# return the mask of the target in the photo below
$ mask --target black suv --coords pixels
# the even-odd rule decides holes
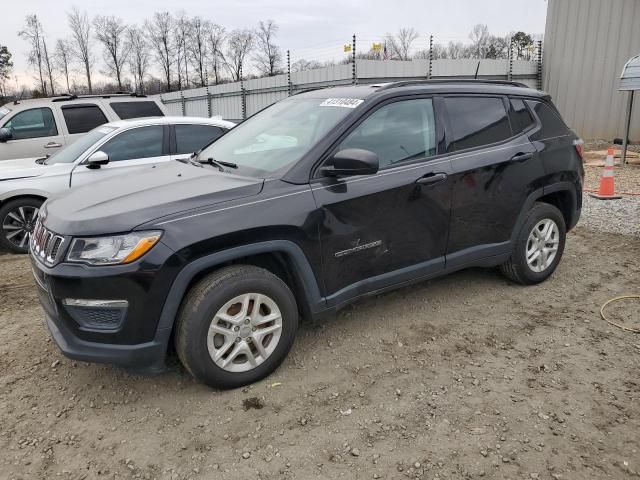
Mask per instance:
[[[317,319],[363,297],[472,266],[499,267],[509,279],[526,285],[543,281],[556,269],[564,250],[566,232],[579,221],[582,193],[582,141],[567,127],[546,94],[514,83],[470,81],[418,81],[322,89],[295,95],[266,108],[190,158],[150,167],[146,173],[77,189],[44,204],[30,246],[35,280],[51,334],[64,353],[74,359],[112,363],[139,370],[162,370],[168,348],[173,344],[182,363],[195,377],[208,385],[225,388],[247,384],[268,375],[280,364],[292,346],[300,318]]]

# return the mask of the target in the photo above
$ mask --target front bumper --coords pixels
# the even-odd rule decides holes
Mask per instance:
[[[144,344],[130,345],[107,344],[81,340],[61,324],[56,322],[51,316],[45,313],[46,324],[53,339],[66,357],[76,360],[99,363],[107,363],[116,365],[136,371],[152,373],[162,372],[165,368],[165,356],[171,329],[160,330],[152,341]]]
[[[113,364],[137,371],[156,372],[163,370],[165,357],[172,328],[160,328],[159,321],[167,294],[178,270],[172,259],[173,252],[160,242],[147,255],[137,262],[128,265],[95,267],[64,263],[49,268],[32,255],[32,266],[38,297],[45,313],[46,323],[52,337],[65,356],[82,361]],[[84,300],[119,301],[127,305],[115,328],[106,328],[104,323],[92,325],[82,321],[82,314],[96,317],[96,309],[83,312],[69,304],[69,298],[79,302]]]

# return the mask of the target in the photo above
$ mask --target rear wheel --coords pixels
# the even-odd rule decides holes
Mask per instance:
[[[294,296],[285,283],[278,277],[266,270],[252,266],[237,265],[224,268],[209,275],[196,284],[186,296],[179,314],[175,338],[176,351],[182,363],[193,376],[207,385],[218,388],[234,388],[260,380],[275,370],[287,355],[293,343],[298,324],[298,312]]]
[[[544,203],[536,203],[528,213],[517,235],[513,252],[509,260],[500,267],[503,274],[511,280],[523,284],[535,284],[543,281],[551,275],[557,267],[563,254],[566,238],[566,227],[562,213],[552,205]]]
[[[8,202],[0,208],[0,246],[9,251],[15,253],[27,253],[28,251],[30,237],[35,225],[39,210],[43,202],[42,200],[35,198],[19,198]]]

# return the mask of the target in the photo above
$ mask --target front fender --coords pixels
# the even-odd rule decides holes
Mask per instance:
[[[282,253],[287,255],[295,269],[295,273],[300,281],[307,304],[312,314],[319,313],[325,308],[326,303],[320,292],[314,273],[308,260],[300,247],[290,240],[271,240],[262,242],[244,245],[228,249],[198,258],[185,266],[176,277],[172,285],[168,296],[165,302],[158,325],[158,331],[171,329],[183,298],[191,282],[199,273],[216,266],[241,258],[254,255],[268,253]]]

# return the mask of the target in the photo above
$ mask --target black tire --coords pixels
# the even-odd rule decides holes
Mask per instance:
[[[535,203],[526,215],[525,219],[517,234],[513,252],[510,258],[503,264],[500,267],[502,274],[512,281],[525,285],[530,285],[539,283],[547,279],[556,269],[561,259],[564,250],[566,238],[566,226],[563,215],[555,206],[544,203]],[[557,225],[559,241],[558,248],[555,257],[549,266],[539,272],[534,271],[527,262],[526,256],[526,252],[529,236],[536,225],[541,221],[547,219],[551,219]]]
[[[35,225],[35,216],[31,219],[29,212],[37,211],[42,206],[43,200],[31,197],[24,197],[9,201],[2,205],[0,209],[0,248],[13,253],[22,254],[28,253],[30,233]],[[21,210],[25,212],[27,233],[20,233],[15,229],[19,224],[14,217],[22,219]]]
[[[178,315],[175,333],[175,346],[178,357],[186,369],[198,380],[211,387],[224,389],[240,387],[257,381],[269,375],[280,365],[293,345],[298,325],[298,310],[294,296],[289,288],[280,278],[266,270],[251,265],[235,265],[220,269],[206,276],[190,289],[183,302]],[[216,364],[209,353],[207,342],[209,327],[216,313],[228,302],[238,296],[248,293],[258,293],[270,297],[279,308],[282,320],[282,328],[279,341],[270,356],[262,363],[247,372],[229,372]]]

